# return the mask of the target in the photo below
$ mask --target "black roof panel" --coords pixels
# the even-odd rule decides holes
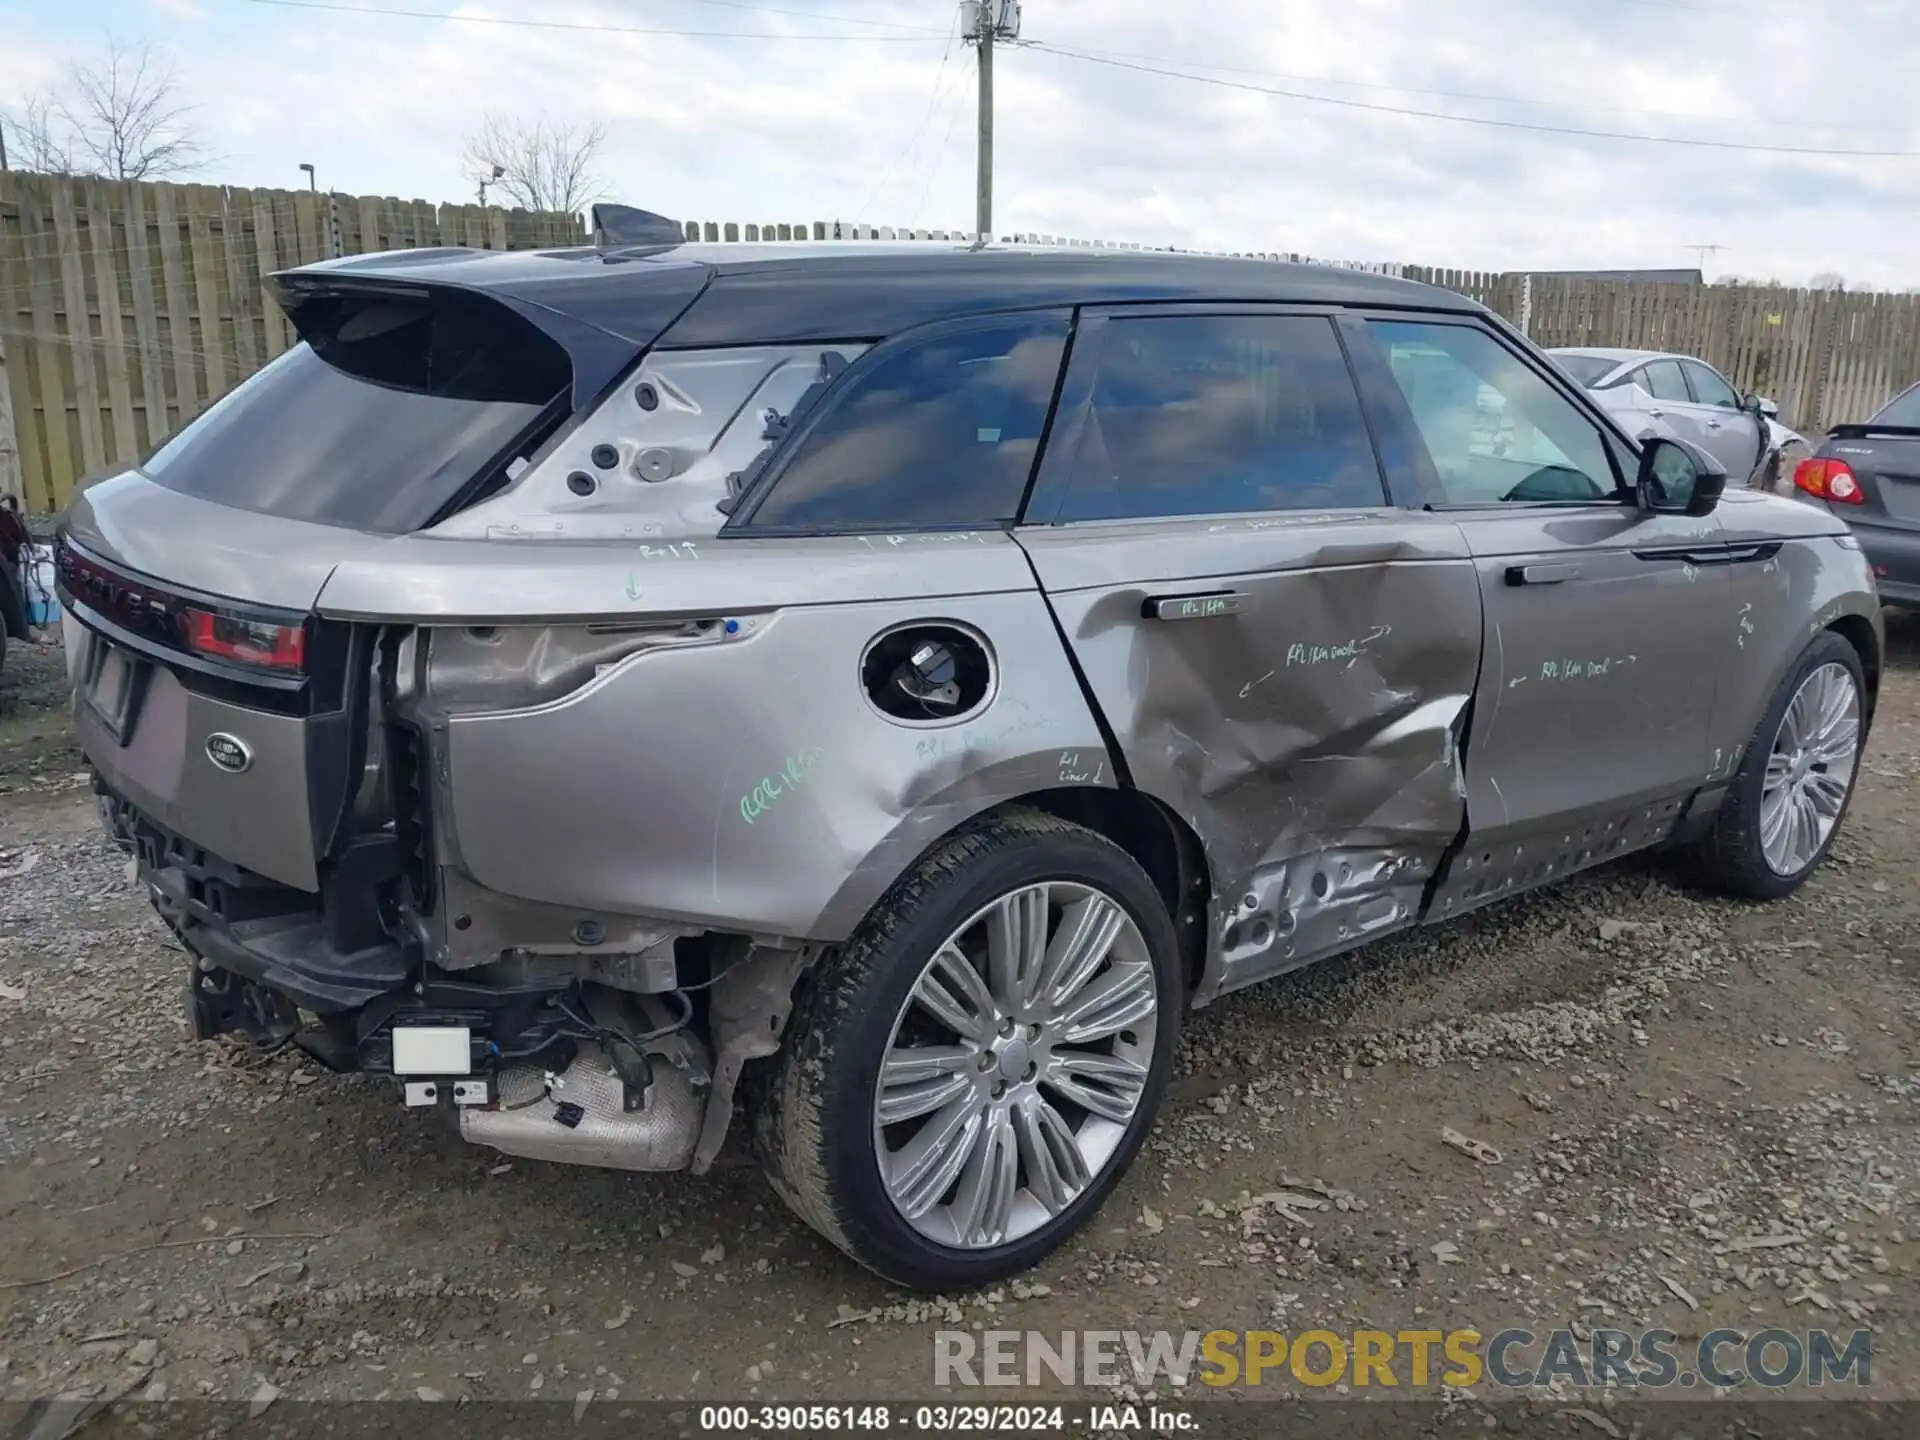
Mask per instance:
[[[462,249],[390,252],[325,262],[302,270],[391,281],[457,285],[552,310],[580,323],[677,349],[725,345],[881,338],[925,321],[1000,310],[1100,303],[1241,301],[1378,306],[1479,313],[1481,306],[1453,292],[1393,277],[1331,267],[1148,251],[856,241],[852,242],[685,245],[599,252],[589,247],[549,251],[491,252]],[[709,279],[703,294],[658,337],[643,334],[662,312],[663,290],[685,302],[698,275]]]

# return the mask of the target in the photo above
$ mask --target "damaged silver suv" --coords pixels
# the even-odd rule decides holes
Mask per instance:
[[[1087,1222],[1143,1144],[1188,1007],[1409,926],[1437,923],[1633,851],[1670,847],[1703,882],[1758,900],[1790,894],[1820,863],[1847,808],[1881,670],[1881,611],[1860,548],[1832,514],[1726,485],[1712,457],[1671,438],[1637,442],[1512,328],[1463,297],[1383,276],[1252,261],[995,247],[624,242],[539,253],[423,250],[329,261],[275,279],[298,343],[128,471],[88,488],[65,515],[56,554],[79,728],[109,824],[187,952],[194,1033],[292,1042],[334,1069],[392,1076],[407,1105],[448,1108],[466,1139],[519,1156],[643,1170],[709,1169],[739,1108],[771,1183],[802,1217],[863,1264],[910,1287],[962,1287],[1028,1267]]]

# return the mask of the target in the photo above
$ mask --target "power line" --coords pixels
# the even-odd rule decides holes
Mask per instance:
[[[1841,130],[1852,128],[1810,118],[1791,118],[1727,116],[1645,109],[1638,107],[1590,104],[1493,93],[1431,88],[1376,81],[1363,81],[1331,76],[1297,74],[1260,68],[1174,58],[1169,61],[1187,69],[1249,75],[1297,83],[1325,85],[1376,91],[1565,110],[1654,116],[1708,123],[1753,124],[1784,128]],[[1167,55],[1086,46],[1086,55],[1169,62]]]
[[[1508,130],[1692,148],[1837,158],[1920,158],[1920,150],[1864,149],[1837,149],[1822,147],[1803,147],[1602,130],[1433,111],[1288,90],[1115,59],[1034,41],[1025,43],[1025,48],[1101,65],[1210,85],[1340,108]]]
[[[834,21],[864,26],[916,32],[937,36],[948,35],[952,29],[900,21],[867,19],[844,14],[784,8],[760,4],[753,0],[689,0],[694,3],[767,14]]]
[[[953,27],[943,28],[900,21],[867,19],[844,14],[791,9],[764,5],[752,0],[689,0],[693,3],[777,15],[826,20],[865,26],[917,32],[932,35],[946,35],[951,33]]]
[[[960,14],[957,7],[954,18],[947,32],[947,40],[925,110],[905,149],[896,154],[885,170],[870,182],[856,213],[864,212],[870,203],[877,200],[891,183],[895,173],[903,162],[910,162],[918,147],[932,117],[944,85],[953,44],[960,26]]]
[[[960,117],[965,112],[964,90],[955,90],[960,103],[956,105],[931,163],[927,168],[920,191],[909,214],[909,227],[917,226],[922,207],[944,157],[945,151]]]
[[[642,27],[487,16],[397,8],[352,5],[322,0],[245,0],[250,4],[391,18],[401,18],[583,32],[707,38],[819,41],[852,41],[874,43],[934,43],[939,34],[888,35],[725,31],[654,27]]]
[[[1757,16],[1816,19],[1821,18],[1797,11],[1757,6],[1747,7],[1734,7],[1692,4],[1681,0],[1612,0],[1612,3],[1629,4],[1651,9],[1720,15]]]

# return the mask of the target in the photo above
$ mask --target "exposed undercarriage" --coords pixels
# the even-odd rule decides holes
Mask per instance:
[[[162,827],[97,780],[103,814],[117,842],[132,855],[155,908],[193,957],[185,1002],[195,1039],[237,1032],[262,1048],[297,1047],[331,1070],[393,1076],[410,1107],[453,1107],[465,1139],[525,1157],[626,1169],[707,1171],[726,1140],[736,1087],[747,1061],[778,1049],[796,976],[812,956],[808,947],[763,945],[711,933],[671,936],[646,953],[567,956],[510,952],[494,963],[452,972],[433,964],[416,938],[382,933],[375,922],[391,901],[371,877],[359,891],[346,881],[316,897],[238,868]]]

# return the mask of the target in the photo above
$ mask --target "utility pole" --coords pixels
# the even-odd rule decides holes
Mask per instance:
[[[995,40],[1017,40],[1020,22],[1020,0],[964,0],[962,8],[966,42],[978,46],[978,121],[976,203],[976,232],[982,244],[992,238],[993,136],[993,112],[992,63]]]

